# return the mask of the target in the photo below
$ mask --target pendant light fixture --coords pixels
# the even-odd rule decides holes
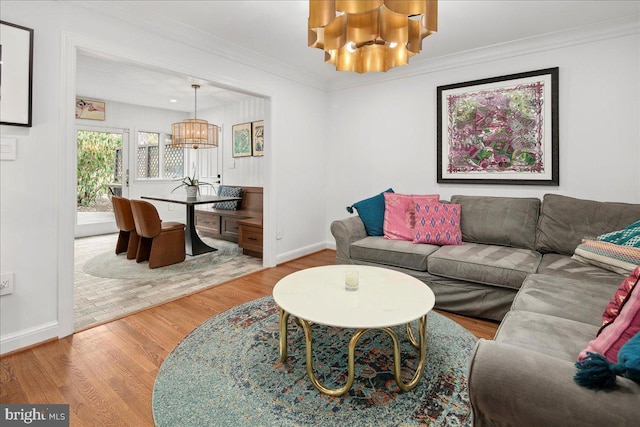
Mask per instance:
[[[198,149],[218,147],[218,133],[219,129],[217,125],[210,124],[205,120],[197,119],[197,90],[201,87],[194,83],[192,86],[195,92],[195,107],[193,119],[186,119],[181,122],[172,124],[172,146],[180,148],[189,148]]]
[[[391,68],[408,64],[408,59],[422,50],[422,39],[437,31],[437,0],[309,0],[308,45],[325,51],[325,61],[334,65],[338,71],[351,71],[362,73],[376,71],[385,72]]]

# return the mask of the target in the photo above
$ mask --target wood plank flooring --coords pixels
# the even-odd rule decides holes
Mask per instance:
[[[154,426],[151,399],[155,377],[165,357],[189,332],[209,318],[239,304],[270,294],[279,279],[297,270],[335,263],[335,251],[326,250],[281,265],[275,268],[262,270],[190,296],[179,299],[76,334],[66,338],[47,343],[16,353],[0,357],[0,403],[70,403],[70,426],[112,425],[117,426]],[[491,339],[497,329],[497,323],[443,313],[479,337]]]

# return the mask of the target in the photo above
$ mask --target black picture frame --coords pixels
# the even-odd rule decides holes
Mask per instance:
[[[251,123],[252,129],[252,156],[259,157],[264,156],[264,120],[260,120]]]
[[[559,186],[559,67],[533,71],[476,80],[437,87],[437,182],[445,184],[482,184]]]
[[[26,27],[0,20],[0,28],[2,43],[0,50],[0,57],[2,61],[0,72],[0,86],[2,90],[2,95],[0,99],[0,125],[32,127],[33,72],[33,60],[34,30]]]

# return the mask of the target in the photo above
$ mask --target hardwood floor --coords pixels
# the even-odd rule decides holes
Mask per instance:
[[[281,265],[275,268],[263,270],[231,281],[227,283],[76,334],[66,338],[44,344],[0,358],[0,403],[31,403],[35,404],[58,403],[70,403],[70,426],[104,425],[127,426],[154,426],[151,405],[151,398],[155,378],[164,359],[177,344],[192,330],[210,317],[242,303],[271,294],[272,289],[279,279],[300,269],[335,263],[335,251],[326,250]],[[497,323],[444,313],[479,337],[491,339],[497,329]]]

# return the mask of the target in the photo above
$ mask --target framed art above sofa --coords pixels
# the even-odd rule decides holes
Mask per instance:
[[[558,111],[558,90],[559,68],[552,68],[441,86],[437,87],[437,183],[544,185],[559,186]]]

